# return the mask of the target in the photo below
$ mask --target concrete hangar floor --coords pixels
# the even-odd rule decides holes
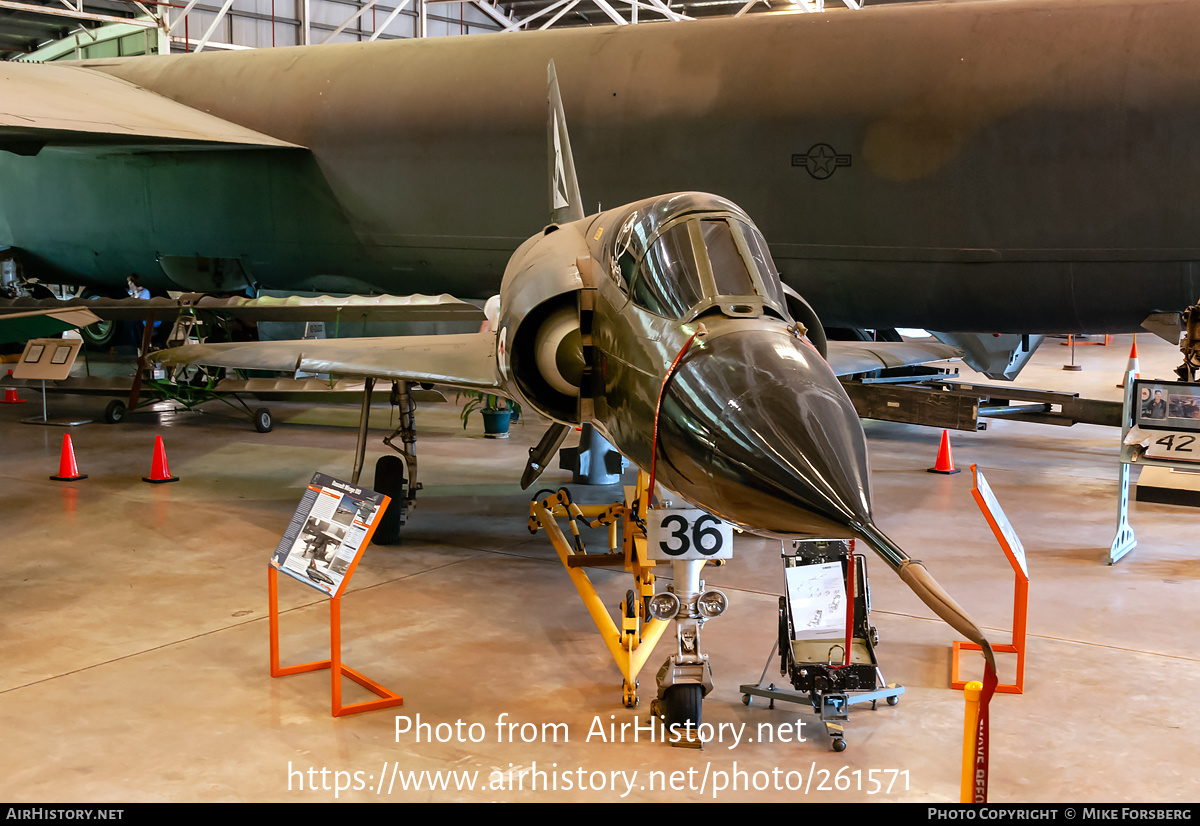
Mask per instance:
[[[269,678],[266,563],[314,469],[348,478],[355,437],[353,408],[275,405],[277,429],[261,436],[240,419],[164,412],[133,415],[120,425],[91,424],[71,430],[84,482],[54,483],[63,431],[19,423],[36,412],[32,402],[0,407],[0,493],[3,497],[4,598],[0,616],[0,799],[25,802],[240,801],[702,801],[957,801],[963,698],[948,688],[952,633],[881,563],[872,563],[873,611],[885,678],[908,688],[898,706],[854,707],[847,725],[848,751],[835,753],[809,707],[742,703],[738,685],[757,680],[773,643],[782,577],[777,542],[741,538],[734,563],[705,576],[732,597],[731,611],[704,629],[716,683],[703,715],[723,736],[698,752],[610,734],[609,724],[646,719],[665,639],[642,674],[641,708],[621,708],[618,672],[544,535],[529,535],[519,470],[543,429],[532,420],[499,443],[463,431],[452,404],[420,409],[418,450],[425,487],[400,547],[369,547],[343,602],[344,661],[405,697],[403,707],[333,719],[328,672]],[[953,434],[955,462],[981,466],[1027,549],[1032,576],[1026,693],[997,696],[993,704],[991,801],[1195,801],[1200,790],[1194,748],[1200,714],[1189,693],[1200,681],[1200,575],[1195,543],[1200,510],[1136,502],[1131,517],[1140,545],[1114,568],[1104,564],[1115,527],[1118,434],[1113,429],[996,422],[983,434]],[[878,523],[937,577],[995,640],[1008,640],[1013,575],[970,495],[970,474],[930,475],[940,432],[913,426],[867,422]],[[1115,399],[1130,340],[1118,336],[1109,347],[1078,347],[1083,373],[1063,373],[1067,349],[1048,341],[1019,383]],[[280,587],[284,663],[328,658],[328,613],[320,594],[286,579]],[[1178,352],[1148,336],[1138,336],[1143,376],[1169,377]],[[164,435],[175,485],[146,485],[155,434]],[[52,416],[77,410],[99,418],[103,401],[52,395]],[[616,605],[627,587],[625,575],[592,571],[607,605]],[[376,791],[381,774],[414,771],[423,788]],[[433,728],[397,734],[396,715],[455,731]],[[579,500],[611,501],[617,490],[575,488]],[[424,772],[442,772],[450,788],[431,791]],[[565,471],[551,470],[541,487],[570,483]],[[368,697],[347,681],[347,703]],[[543,723],[564,723],[554,743]],[[374,439],[367,464],[386,448]]]

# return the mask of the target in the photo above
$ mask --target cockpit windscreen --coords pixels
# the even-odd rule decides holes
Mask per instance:
[[[663,316],[677,318],[683,316],[703,298],[697,266],[688,223],[679,223],[662,233],[648,250],[633,281],[632,298],[641,307]]]
[[[640,206],[627,216],[613,235],[611,251],[613,276],[628,292],[635,305],[667,318],[686,319],[714,309],[739,315],[756,315],[766,310],[787,319],[786,304],[778,275],[764,239],[742,211],[726,200],[696,193],[682,193]]]

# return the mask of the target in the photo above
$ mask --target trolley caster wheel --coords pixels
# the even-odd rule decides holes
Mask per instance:
[[[748,694],[743,694],[742,699],[743,704],[749,707],[752,701],[752,696]]]
[[[898,704],[899,700],[899,696],[895,695],[887,697],[887,704],[890,706],[894,706]]]
[[[270,412],[267,408],[259,408],[254,413],[253,418],[254,426],[257,432],[262,433],[272,432],[273,426],[273,419]]]
[[[847,747],[847,742],[843,739],[839,738],[832,741],[832,747],[835,752],[841,752],[845,751]]]
[[[112,400],[106,407],[104,413],[104,419],[106,423],[113,424],[120,423],[125,417],[127,410],[126,406],[121,400]]]
[[[637,618],[637,601],[635,592],[632,590],[628,590],[624,600],[617,605],[617,611],[625,619]]]
[[[637,692],[639,685],[639,681],[635,681],[631,688],[628,683],[624,681],[622,682],[623,704],[624,708],[637,708],[640,702],[640,698]]]

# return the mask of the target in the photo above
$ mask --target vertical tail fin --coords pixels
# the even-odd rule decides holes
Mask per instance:
[[[564,223],[585,218],[567,130],[567,125],[554,64],[552,60],[548,66],[548,133],[550,216],[552,223]]]

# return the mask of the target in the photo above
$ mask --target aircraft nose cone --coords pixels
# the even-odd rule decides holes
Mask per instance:
[[[850,525],[872,522],[865,436],[853,406],[826,362],[810,347],[785,333],[742,331],[712,337],[686,357],[666,387],[660,423],[657,481],[728,521],[755,532],[772,535],[807,535],[830,538],[855,536]]]

